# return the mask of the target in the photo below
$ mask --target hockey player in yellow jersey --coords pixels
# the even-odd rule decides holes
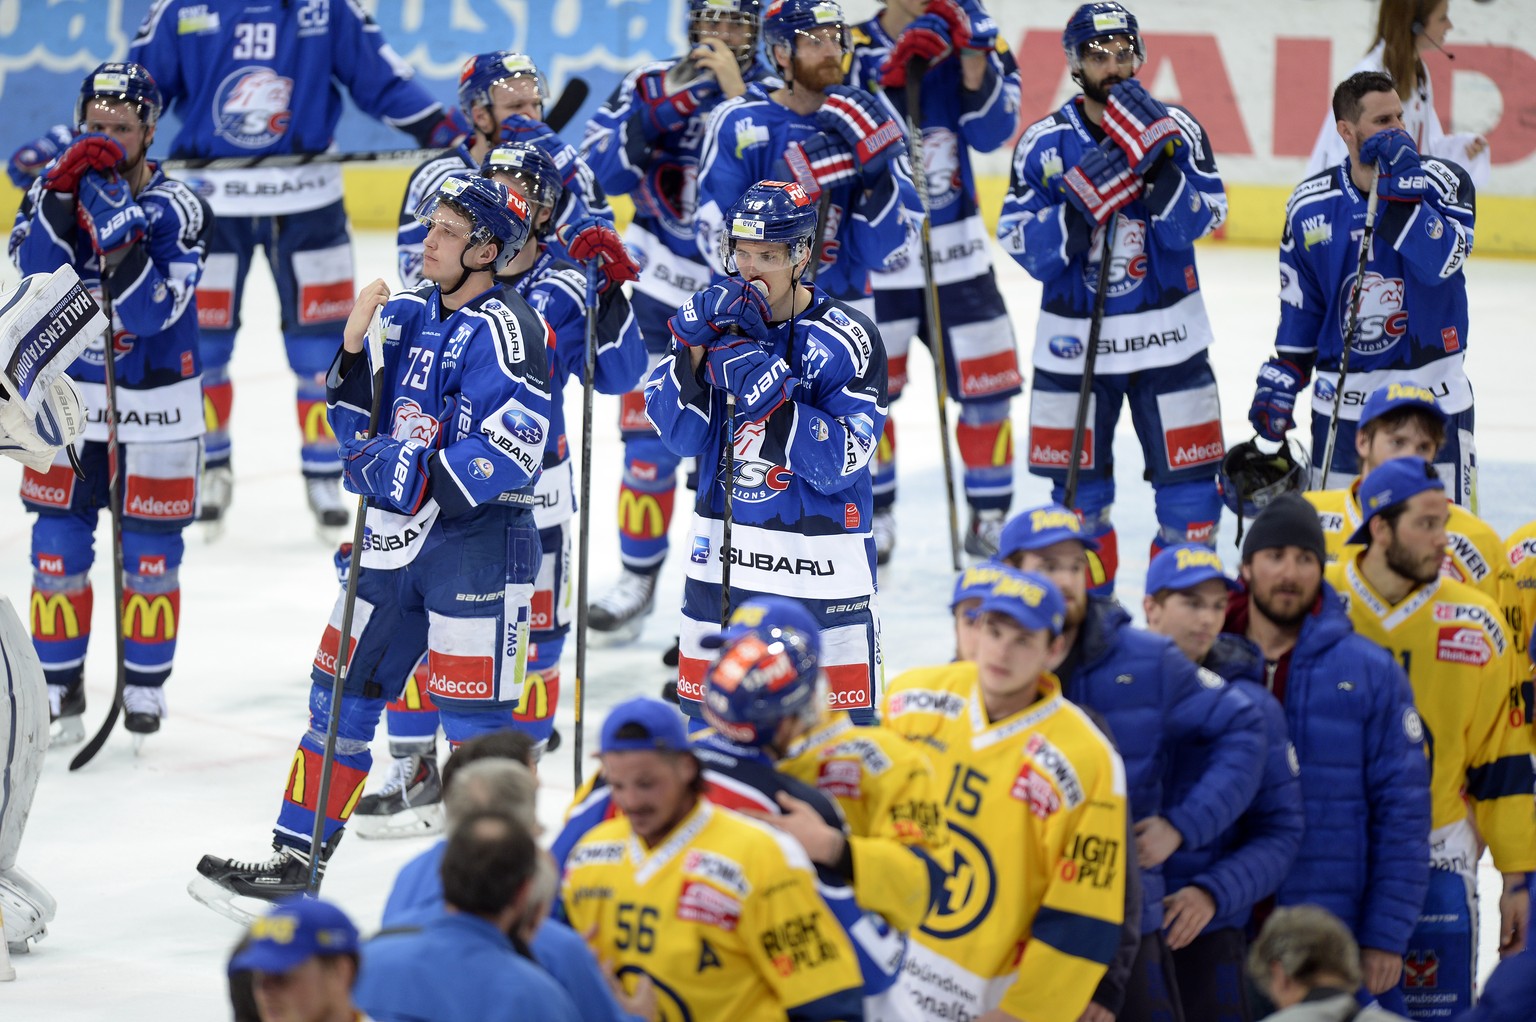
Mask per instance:
[[[1346,601],[1356,632],[1389,650],[1404,667],[1412,687],[1430,761],[1431,814],[1429,894],[1406,956],[1405,998],[1415,1017],[1451,1017],[1470,1007],[1475,971],[1475,883],[1479,849],[1462,793],[1470,800],[1475,823],[1505,881],[1499,904],[1501,951],[1519,950],[1524,943],[1530,907],[1526,873],[1536,868],[1536,802],[1533,798],[1532,743],[1517,701],[1517,658],[1499,606],[1479,590],[1438,574],[1450,505],[1434,466],[1416,457],[1402,457],[1379,464],[1362,480],[1359,493],[1364,519],[1349,540],[1364,550],[1327,568],[1327,580]],[[1427,969],[1435,973],[1435,986],[1413,982]]]
[[[1505,561],[1508,575],[1503,604],[1505,614],[1515,638],[1517,651],[1523,654],[1527,651],[1527,642],[1536,619],[1536,519],[1522,526],[1510,535],[1505,545]],[[1526,688],[1524,711],[1528,725],[1532,721],[1533,710],[1529,687]]]
[[[1359,529],[1363,518],[1359,497],[1360,480],[1388,459],[1413,455],[1431,463],[1445,442],[1448,419],[1430,389],[1411,381],[1398,382],[1373,390],[1365,400],[1354,441],[1361,471],[1345,488],[1306,492],[1306,499],[1315,507],[1323,528],[1329,562],[1345,560],[1359,549],[1349,543],[1349,537]],[[1473,585],[1500,605],[1505,605],[1511,575],[1505,566],[1504,547],[1496,531],[1471,511],[1453,502],[1447,525],[1446,555],[1440,569],[1446,577]]]
[[[662,1022],[697,1020],[822,1022],[863,1018],[860,973],[851,944],[817,892],[814,874],[803,850],[790,839],[703,798],[703,777],[676,708],[658,700],[638,698],[617,705],[604,722],[600,744],[603,772],[621,815],[597,824],[567,857],[561,895],[567,919],[630,988],[642,974],[653,981]]]
[[[952,866],[940,902],[913,936],[901,984],[908,1018],[1077,1022],[1119,944],[1127,868],[1134,868],[1134,853],[1126,848],[1127,806],[1123,765],[1108,740],[1078,708],[1065,700],[1047,666],[1062,657],[1065,603],[1056,587],[1042,576],[1005,569],[980,603],[981,629],[974,660],[905,672],[892,683],[883,702],[884,723],[922,749],[933,762],[945,786]]]

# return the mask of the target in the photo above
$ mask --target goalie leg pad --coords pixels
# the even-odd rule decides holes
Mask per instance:
[[[1006,511],[1012,503],[1013,449],[1009,398],[963,403],[956,429],[956,439],[964,469],[964,485],[967,502],[973,509]]]
[[[388,702],[386,710],[386,729],[391,757],[402,758],[411,754],[430,755],[435,751],[436,736],[440,721],[436,706],[427,690],[427,664],[424,657],[416,666],[399,698]]]
[[[53,920],[56,910],[56,901],[39,883],[18,867],[0,870],[0,914],[3,918],[3,937],[10,953],[25,953],[29,950],[27,942],[42,939],[47,934],[47,924]]]
[[[47,686],[41,665],[14,606],[6,598],[0,596],[0,735],[10,736],[0,749],[0,846],[0,876],[14,866],[49,740],[49,714]],[[6,913],[8,936],[11,917]]]

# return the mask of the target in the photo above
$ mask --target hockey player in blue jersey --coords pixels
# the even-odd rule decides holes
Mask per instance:
[[[1448,419],[1446,441],[1433,460],[1456,503],[1475,511],[1474,396],[1463,365],[1468,342],[1468,309],[1464,268],[1473,244],[1474,190],[1466,170],[1449,161],[1421,157],[1403,126],[1403,111],[1390,76],[1364,71],[1338,84],[1332,101],[1338,129],[1350,151],[1346,162],[1306,179],[1290,196],[1280,248],[1281,302],[1275,356],[1261,367],[1249,418],[1262,437],[1280,440],[1295,423],[1295,402],[1316,369],[1312,402],[1313,488],[1319,488],[1329,423],[1342,390],[1331,477],[1343,482],[1358,470],[1354,437],[1366,396],[1380,388],[1410,380],[1430,388]],[[1355,280],[1365,213],[1374,176],[1381,204],[1362,281]],[[1360,291],[1357,331],[1345,339],[1355,287]],[[1345,342],[1350,348],[1347,379],[1340,385],[1339,372]]]
[[[868,92],[842,84],[849,51],[848,23],[836,0],[775,0],[763,16],[763,32],[770,61],[786,84],[770,92],[755,90],[721,105],[712,115],[699,161],[697,227],[700,250],[711,259],[725,235],[725,213],[756,181],[795,180],[816,205],[827,192],[827,213],[815,249],[818,271],[811,276],[825,293],[872,317],[869,273],[893,267],[908,252],[922,213],[906,160],[905,132],[886,103]]]
[[[458,133],[358,0],[311,0],[298,4],[247,0],[155,0],[131,44],[128,57],[150,70],[181,125],[171,147],[172,158],[235,157],[321,152],[331,147],[343,108],[342,87],[361,111],[401,130],[423,147],[447,146]],[[349,517],[336,486],[342,470],[324,412],[325,374],[355,297],[350,231],[342,200],[341,165],[319,162],[300,167],[189,171],[185,180],[207,199],[217,217],[199,297],[205,409],[210,422],[201,517],[218,523],[232,498],[230,419],[233,393],[229,370],[246,282],[256,248],[263,249],[276,281],[287,360],[296,377],[296,413],[301,436],[301,462],[309,504],[323,533],[345,525]]]
[[[987,231],[979,208],[970,151],[990,152],[1007,143],[1017,128],[1020,78],[1012,55],[978,0],[888,0],[881,14],[852,29],[854,61],[850,83],[875,90],[879,87],[901,116],[907,116],[906,64],[914,58],[929,62],[920,87],[923,167],[913,171],[927,174],[930,226],[942,330],[948,395],[961,404],[955,437],[964,468],[964,490],[972,514],[965,536],[965,551],[975,557],[991,556],[1012,497],[1013,452],[1010,402],[1022,387],[1013,327],[993,273]],[[924,301],[925,276],[916,251],[900,267],[873,275],[875,318],[887,347],[890,398],[893,405],[905,386],[907,353],[914,335],[931,343]],[[888,420],[875,465],[875,534],[879,559],[884,562],[895,545],[896,441],[894,416]]]
[[[831,707],[849,711],[857,722],[872,720],[881,668],[875,595],[869,464],[886,415],[885,358],[877,330],[864,315],[803,280],[818,228],[815,204],[798,184],[763,180],[753,185],[727,211],[723,263],[731,276],[692,295],[668,323],[674,338],[671,355],[652,371],[645,388],[648,415],[674,454],[699,457],[700,480],[690,538],[681,632],[678,695],[686,713],[698,717],[701,677],[708,662],[700,640],[722,624],[722,562],[731,558],[729,605],[759,594],[794,596],[810,610],[822,631],[822,665],[829,678]],[[728,506],[733,525],[731,549],[722,549],[722,530]]]
[[[1033,355],[1036,372],[1030,410],[1028,470],[1053,481],[1052,500],[1063,501],[1106,225],[1113,224],[1113,243],[1083,450],[1077,454],[1081,474],[1075,508],[1100,546],[1091,563],[1094,591],[1110,594],[1119,557],[1110,511],[1115,497],[1112,441],[1122,404],[1127,398],[1153,492],[1157,524],[1151,552],[1188,540],[1213,545],[1222,502],[1214,483],[1224,452],[1217,387],[1206,350],[1213,339],[1197,277],[1193,243],[1221,225],[1228,207],[1206,133],[1187,110],[1157,102],[1134,77],[1146,57],[1136,18],[1118,2],[1098,2],[1079,6],[1062,34],[1067,60],[1083,94],[1025,130],[1015,150],[1010,184],[997,231],[1004,248],[1044,286]]]
[[[23,275],[73,266],[110,312],[118,463],[109,464],[105,345],[98,339],[67,370],[79,386],[87,412],[85,440],[79,456],[86,475],[78,480],[62,453],[45,469],[26,468],[20,486],[24,505],[38,515],[32,533],[32,635],[48,680],[52,715],[63,720],[56,742],[83,738],[84,668],[91,629],[93,542],[99,511],[108,508],[110,474],[121,472],[125,727],[138,735],[157,731],[167,708],[164,692],[181,628],[179,569],[184,554],[183,531],[194,519],[204,431],[195,291],[202,273],[212,224],[208,205],[184,184],[168,178],[147,155],[161,110],[161,95],[149,72],[135,63],[108,63],[86,75],[74,113],[80,133],[34,183],[21,203],[10,240],[10,254]]]
[[[240,917],[233,896],[271,898],[305,889],[313,853],[328,859],[359,797],[371,763],[369,744],[386,701],[397,696],[425,650],[429,688],[451,742],[511,726],[523,689],[528,654],[530,605],[540,557],[533,501],[551,420],[546,354],[550,329],[522,298],[495,281],[494,268],[507,266],[529,234],[528,204],[497,182],[467,173],[448,178],[420,212],[431,224],[424,252],[425,285],[392,296],[382,279],[367,286],[359,297],[327,379],[331,423],[341,440],[348,487],[368,498],[368,537],[360,568],[351,636],[339,635],[345,595],[339,595],[311,669],[310,724],[292,761],[275,830],[276,855],[263,863],[204,856],[189,892],[218,911]],[[379,435],[366,434],[373,389],[370,367],[361,355],[366,327],[377,310],[384,316],[384,386]],[[323,810],[317,793],[326,731],[331,712],[339,713],[333,784]],[[335,661],[342,640],[352,648],[342,701],[330,705]],[[325,812],[322,849],[310,848],[316,811]]]
[[[672,339],[665,322],[691,294],[708,285],[716,271],[701,255],[695,238],[696,176],[708,118],[722,102],[741,96],[751,87],[774,89],[780,84],[758,55],[761,0],[688,0],[690,51],[677,60],[652,62],[631,72],[592,118],[582,142],[582,153],[607,195],[628,194],[636,210],[623,238],[643,267],[630,299],[653,365],[665,355]],[[645,414],[643,391],[637,389],[621,397],[619,426],[624,445],[624,467],[617,504],[621,574],[616,584],[591,602],[588,627],[615,639],[634,638],[654,606],[655,585],[666,556],[680,459],[664,446]]]

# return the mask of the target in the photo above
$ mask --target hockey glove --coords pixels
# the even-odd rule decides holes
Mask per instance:
[[[414,514],[424,501],[428,482],[428,459],[432,451],[422,441],[415,439],[401,441],[385,435],[370,438],[352,437],[339,441],[346,487],[373,502],[376,506],[408,515]]]
[[[73,192],[77,190],[81,176],[88,170],[113,171],[125,157],[125,152],[119,143],[104,134],[89,133],[78,136],[71,142],[54,164],[43,173],[44,188],[52,191]]]
[[[75,137],[73,130],[63,125],[56,125],[44,135],[28,142],[13,152],[8,162],[7,173],[15,186],[25,191],[47,164],[67,148]]]
[[[114,172],[104,175],[101,171],[88,170],[79,179],[77,215],[80,224],[89,234],[93,248],[101,256],[108,256],[144,238],[147,222],[144,211],[134,199],[127,182]]]
[[[627,251],[620,237],[608,220],[589,216],[576,223],[562,225],[556,229],[556,237],[575,261],[582,263],[597,261],[603,274],[600,290],[607,291],[609,287],[638,279],[639,266]]]
[[[751,337],[723,337],[711,346],[706,357],[707,377],[712,386],[736,395],[737,411],[754,423],[764,420],[787,401],[797,382],[785,360],[764,350],[759,342]]]
[[[1142,179],[1132,172],[1124,152],[1107,138],[1096,149],[1088,150],[1080,163],[1061,176],[1066,198],[1095,224],[1102,225],[1117,211],[1138,197],[1142,190]]]
[[[1297,396],[1307,383],[1306,374],[1291,362],[1280,359],[1270,359],[1261,368],[1248,418],[1258,434],[1266,440],[1278,442],[1284,440],[1286,433],[1295,426],[1294,413]]]
[[[865,91],[836,84],[826,89],[827,97],[815,115],[816,124],[820,129],[838,138],[851,149],[863,180],[867,182],[878,176],[885,174],[892,160],[906,153],[907,144],[901,127],[877,98]]]
[[[857,182],[859,178],[858,165],[848,147],[837,137],[824,132],[816,132],[799,142],[791,142],[786,147],[785,160],[793,177],[812,201],[818,201],[823,190]]]
[[[1419,202],[1427,194],[1432,194],[1432,187],[1421,166],[1420,156],[1410,135],[1403,129],[1395,128],[1382,131],[1364,140],[1359,149],[1361,163],[1368,166],[1375,165],[1380,168],[1377,189],[1381,197],[1390,201]]]
[[[907,66],[913,59],[920,59],[930,66],[939,64],[953,52],[956,46],[964,47],[969,40],[969,21],[952,0],[936,0],[928,5],[925,13],[914,19],[902,32],[880,67],[880,81],[885,88],[901,88],[907,84]]]
[[[513,114],[502,121],[499,134],[501,142],[523,142],[540,143],[545,137],[557,137],[555,132],[545,123],[519,114]]]
[[[703,76],[675,90],[669,90],[666,71],[656,70],[640,76],[636,83],[636,95],[644,117],[643,124],[647,139],[654,139],[684,126],[704,104],[721,95],[719,84],[712,75]]]
[[[1156,159],[1187,144],[1177,124],[1170,115],[1166,106],[1151,96],[1137,79],[1128,79],[1112,87],[1103,119],[1103,125],[1107,135],[1123,150],[1134,173],[1139,176],[1145,175]]]
[[[47,384],[40,407],[34,416],[26,402],[14,397],[0,398],[0,452],[40,472],[48,471],[62,447],[73,443],[83,434],[85,427],[85,409],[78,389],[68,376],[58,375]]]
[[[766,298],[758,289],[739,277],[730,277],[693,295],[668,321],[669,329],[681,345],[688,346],[711,345],[730,329],[734,328],[748,337],[765,338],[768,333],[767,324],[771,311]]]
[[[350,574],[351,555],[354,545],[350,542],[344,542],[339,545],[337,552],[333,556],[333,561],[339,584],[343,586],[347,584]]]
[[[960,8],[967,20],[968,30],[968,41],[960,44],[964,48],[980,51],[992,51],[996,45],[998,32],[996,23],[983,7],[980,0],[954,0],[955,5]],[[939,0],[930,0],[929,10],[937,6]]]

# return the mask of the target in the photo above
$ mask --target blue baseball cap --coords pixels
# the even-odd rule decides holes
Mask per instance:
[[[231,960],[228,969],[230,974],[254,970],[270,974],[286,974],[312,957],[353,954],[359,951],[359,934],[353,923],[339,907],[324,900],[302,897],[293,897],[277,903],[266,915],[253,920],[247,934],[248,945]]]
[[[602,727],[599,750],[600,754],[634,751],[691,752],[687,731],[681,715],[674,706],[661,700],[648,697],[637,697],[618,704],[611,710]],[[646,732],[646,737],[618,738],[618,732],[630,724],[637,725]]]
[[[1402,381],[1389,384],[1372,391],[1366,398],[1356,428],[1362,427],[1385,414],[1401,408],[1415,408],[1429,413],[1438,419],[1444,427],[1449,420],[1430,389],[1413,381]]]
[[[978,564],[967,568],[957,575],[952,598],[949,608],[952,612],[964,601],[984,598],[1004,571],[1014,570],[1001,562],[989,559]]]
[[[1098,551],[1099,543],[1083,531],[1081,521],[1076,513],[1060,504],[1051,503],[1020,512],[1005,524],[1000,535],[998,558],[1006,559],[1021,551],[1036,550],[1067,540],[1078,541],[1088,550]]]
[[[1057,587],[1049,580],[1040,574],[1002,567],[996,579],[983,597],[977,613],[999,613],[1011,618],[1024,629],[1033,631],[1046,630],[1053,636],[1060,634],[1064,625],[1066,609],[1065,601]]]
[[[1361,481],[1358,494],[1362,516],[1360,527],[1345,541],[1348,545],[1369,543],[1369,524],[1373,517],[1427,490],[1444,491],[1444,484],[1433,465],[1417,457],[1401,457],[1384,462]]]
[[[720,632],[703,635],[699,640],[702,647],[712,649],[727,646],[749,635],[753,635],[770,642],[777,632],[786,628],[802,634],[811,655],[820,659],[820,628],[813,616],[798,600],[774,596],[762,596],[749,599],[733,610],[725,628]]]
[[[1220,558],[1212,548],[1199,543],[1186,543],[1169,547],[1159,552],[1151,562],[1146,577],[1145,590],[1149,595],[1167,590],[1185,591],[1211,579],[1221,579],[1230,591],[1237,588],[1235,582],[1226,575]]]

